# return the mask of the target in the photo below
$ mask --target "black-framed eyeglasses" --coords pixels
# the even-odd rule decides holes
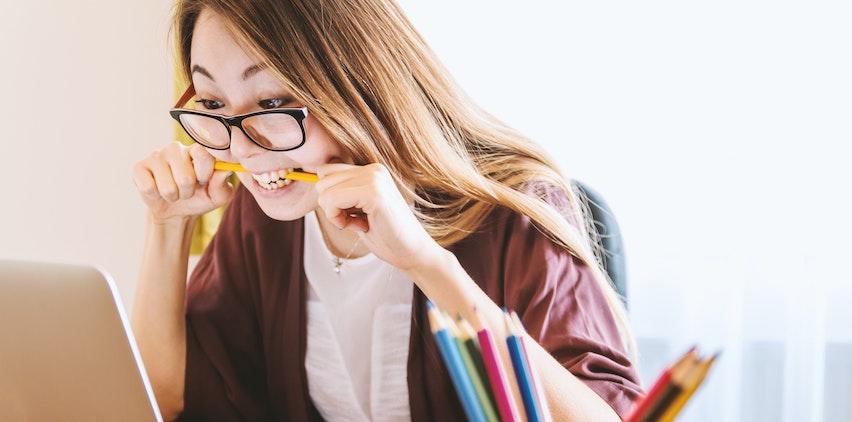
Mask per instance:
[[[208,148],[218,150],[226,150],[230,148],[231,138],[231,127],[237,127],[253,142],[262,148],[273,151],[289,151],[301,147],[305,142],[305,130],[303,121],[307,116],[308,112],[306,107],[298,108],[283,108],[263,110],[229,117],[213,113],[183,108],[189,100],[195,93],[194,87],[191,83],[187,89],[170,112],[171,116],[178,121],[186,133],[196,142]]]

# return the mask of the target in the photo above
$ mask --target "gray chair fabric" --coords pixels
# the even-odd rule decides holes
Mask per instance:
[[[602,265],[612,281],[616,290],[622,298],[626,307],[627,303],[627,279],[625,254],[622,236],[618,223],[613,213],[601,194],[583,182],[574,179],[575,186],[580,196],[581,200],[585,200],[597,234],[592,234],[598,242],[600,247]]]

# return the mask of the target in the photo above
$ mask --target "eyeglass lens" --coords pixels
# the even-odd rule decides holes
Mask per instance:
[[[241,126],[248,137],[261,146],[273,149],[286,149],[293,148],[301,144],[303,135],[299,122],[291,115],[280,113],[271,113],[248,117],[242,121]],[[191,136],[198,142],[203,145],[214,148],[226,148],[230,143],[231,138],[226,124],[218,119],[208,116],[193,114],[182,114],[180,118],[182,125]]]

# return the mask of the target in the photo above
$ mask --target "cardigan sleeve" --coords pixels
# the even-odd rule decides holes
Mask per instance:
[[[525,217],[514,217],[507,224],[504,266],[508,307],[517,311],[529,333],[567,369],[583,381],[621,415],[625,414],[634,399],[641,395],[638,374],[628,355],[614,316],[601,285],[588,265],[549,240]],[[564,215],[573,215],[566,196],[555,191],[547,194],[551,201]]]
[[[261,332],[255,310],[256,280],[246,262],[241,224],[248,196],[238,192],[225,213],[220,227],[193,272],[187,288],[187,311],[186,315],[187,349],[184,410],[179,420],[190,421],[269,420]]]

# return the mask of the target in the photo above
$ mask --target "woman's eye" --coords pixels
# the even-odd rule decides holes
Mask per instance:
[[[268,99],[262,100],[257,104],[261,107],[265,109],[270,109],[283,107],[286,103],[286,101],[282,99],[278,98],[274,98],[272,99]]]
[[[200,104],[204,109],[211,110],[220,109],[218,108],[224,107],[224,105],[221,101],[215,100],[199,99],[201,100],[196,100],[196,104]]]

